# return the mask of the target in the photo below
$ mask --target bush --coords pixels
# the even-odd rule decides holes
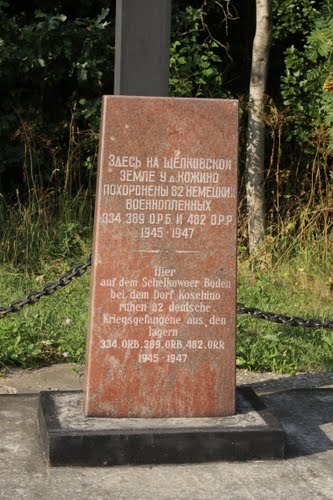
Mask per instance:
[[[12,13],[7,2],[0,2],[0,21],[3,28],[0,41],[0,90],[2,96],[0,126],[0,173],[10,170],[12,178],[24,183],[26,179],[21,166],[28,161],[30,170],[34,172],[33,177],[38,177],[43,185],[50,183],[57,157],[64,166],[68,149],[62,146],[68,143],[74,118],[76,129],[98,131],[100,98],[103,93],[111,93],[113,85],[114,28],[111,22],[109,9],[104,8],[98,16],[72,19],[64,13],[36,10],[32,13],[25,10]],[[86,155],[92,154],[91,149]]]
[[[333,76],[331,59],[333,54],[333,7],[330,0],[324,0],[321,9],[317,14],[310,32],[307,36],[305,45],[301,49],[292,46],[287,49],[285,61],[286,65],[286,72],[282,80],[282,93],[284,105],[288,107],[290,114],[297,116],[294,129],[300,141],[304,141],[313,130],[325,126],[328,131],[328,147],[333,150]]]

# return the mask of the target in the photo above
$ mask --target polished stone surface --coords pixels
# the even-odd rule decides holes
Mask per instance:
[[[235,411],[235,337],[236,303],[237,163],[238,143],[238,101],[229,100],[152,98],[108,96],[103,99],[103,108],[95,221],[85,406],[86,416],[115,417],[208,417],[232,415]]]

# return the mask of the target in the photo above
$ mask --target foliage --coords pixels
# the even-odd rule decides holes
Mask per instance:
[[[222,89],[222,60],[221,55],[222,47],[216,40],[211,37],[205,28],[204,20],[207,14],[203,7],[199,8],[189,6],[182,10],[178,10],[175,15],[175,22],[176,28],[173,32],[170,54],[170,78],[169,83],[170,93],[172,96],[203,97],[219,97],[226,96],[226,92]]]
[[[109,9],[103,8],[98,16],[83,18],[78,17],[73,19],[61,12],[35,10],[32,14],[23,9],[11,14],[9,3],[1,2],[0,17],[2,28],[0,43],[0,89],[2,94],[0,128],[0,167],[2,172],[10,168],[13,176],[13,167],[19,168],[26,160],[26,153],[29,152],[29,167],[38,172],[44,182],[50,180],[54,167],[54,157],[58,155],[65,164],[67,150],[63,150],[62,143],[67,143],[73,116],[77,127],[98,131],[100,95],[112,89],[113,69],[113,51],[114,31],[110,19]]]
[[[297,44],[301,46],[309,32],[318,12],[316,8],[316,0],[273,0],[272,4],[274,24],[273,25],[273,38],[276,43],[280,43],[286,40],[290,40],[292,35],[297,35]]]
[[[333,81],[332,64],[333,42],[333,8],[330,0],[324,0],[320,11],[315,18],[313,26],[306,39],[306,45],[302,48],[291,47],[287,49],[285,61],[286,65],[286,73],[282,80],[282,94],[285,106],[289,107],[289,113],[298,117],[293,126],[299,141],[305,140],[314,129],[326,126],[329,132],[328,146],[333,149],[333,89],[329,83]]]
[[[95,4],[100,10],[98,16],[91,4],[86,1],[71,6],[61,0],[57,3],[34,0],[28,5],[14,5],[0,1],[0,21],[3,27],[0,42],[0,89],[2,96],[0,126],[0,172],[5,190],[12,194],[18,186],[22,194],[34,189],[52,187],[56,173],[58,185],[62,182],[63,188],[75,190],[85,186],[96,166],[96,154],[97,136],[99,128],[101,94],[112,93],[113,87],[114,40],[114,13],[105,0],[100,0]],[[207,2],[206,6],[195,0],[189,5],[179,0],[174,3],[174,26],[172,38],[170,91],[172,95],[217,97],[226,95],[221,86],[223,69],[221,53],[225,54],[225,49],[210,33],[206,23],[208,12],[211,20],[216,12],[216,2]],[[69,151],[76,171],[72,176],[75,181],[71,186],[67,185]],[[79,157],[73,158],[73,136],[78,145]]]
[[[267,216],[267,228],[266,239],[269,244],[273,256],[292,255],[301,246],[310,248],[314,245],[321,249],[324,260],[330,251],[332,228],[333,203],[332,190],[332,123],[333,93],[331,89],[332,69],[331,57],[332,23],[332,4],[326,0],[313,4],[305,2],[301,4],[287,0],[282,2],[275,2],[275,27],[281,21],[285,35],[275,39],[275,50],[278,42],[285,46],[292,42],[285,52],[285,69],[282,77],[281,92],[275,99],[268,97],[264,119],[267,131],[265,184]],[[287,16],[288,8],[297,4],[299,8],[293,17],[288,20]],[[298,12],[304,12],[304,20],[299,17]],[[309,7],[306,18],[306,12],[301,9]]]

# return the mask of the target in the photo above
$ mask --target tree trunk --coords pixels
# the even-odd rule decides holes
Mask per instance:
[[[264,177],[265,139],[264,109],[265,105],[265,92],[267,77],[268,62],[271,39],[271,8],[272,0],[256,0],[256,31],[253,44],[252,57],[251,75],[249,95],[248,130],[246,156],[246,187],[249,243],[249,248],[250,254],[253,254],[263,240],[265,229]]]

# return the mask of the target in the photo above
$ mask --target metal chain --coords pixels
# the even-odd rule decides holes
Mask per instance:
[[[243,304],[237,303],[237,310],[238,314],[245,314],[252,317],[286,325],[294,327],[318,328],[322,328],[330,330],[333,330],[333,321],[323,321],[316,319],[308,319],[308,320],[295,316],[289,316],[282,314],[262,311],[262,310],[255,308],[247,307]]]
[[[87,269],[91,264],[91,254],[90,252],[85,263],[80,263],[73,267],[73,268],[70,272],[64,273],[54,282],[49,282],[44,285],[39,291],[32,291],[27,294],[24,298],[15,300],[6,307],[0,307],[0,319],[5,317],[7,314],[21,311],[24,306],[28,304],[34,304],[39,301],[41,297],[45,296],[49,296],[56,292],[60,288],[67,286],[71,283],[73,279],[81,276],[86,273]]]
[[[0,307],[0,319],[5,317],[7,314],[21,311],[24,306],[28,304],[35,304],[42,296],[49,296],[56,292],[58,288],[62,288],[69,285],[73,279],[81,276],[86,273],[88,267],[91,266],[91,253],[89,253],[86,262],[77,264],[70,272],[64,273],[54,282],[48,282],[38,291],[33,291],[27,294],[25,298],[15,300],[9,304],[6,308]],[[247,307],[243,304],[237,302],[237,314],[245,314],[252,317],[286,325],[294,327],[321,328],[333,330],[333,321],[323,321],[316,319],[304,319],[299,317],[270,312],[266,312],[256,308]]]

